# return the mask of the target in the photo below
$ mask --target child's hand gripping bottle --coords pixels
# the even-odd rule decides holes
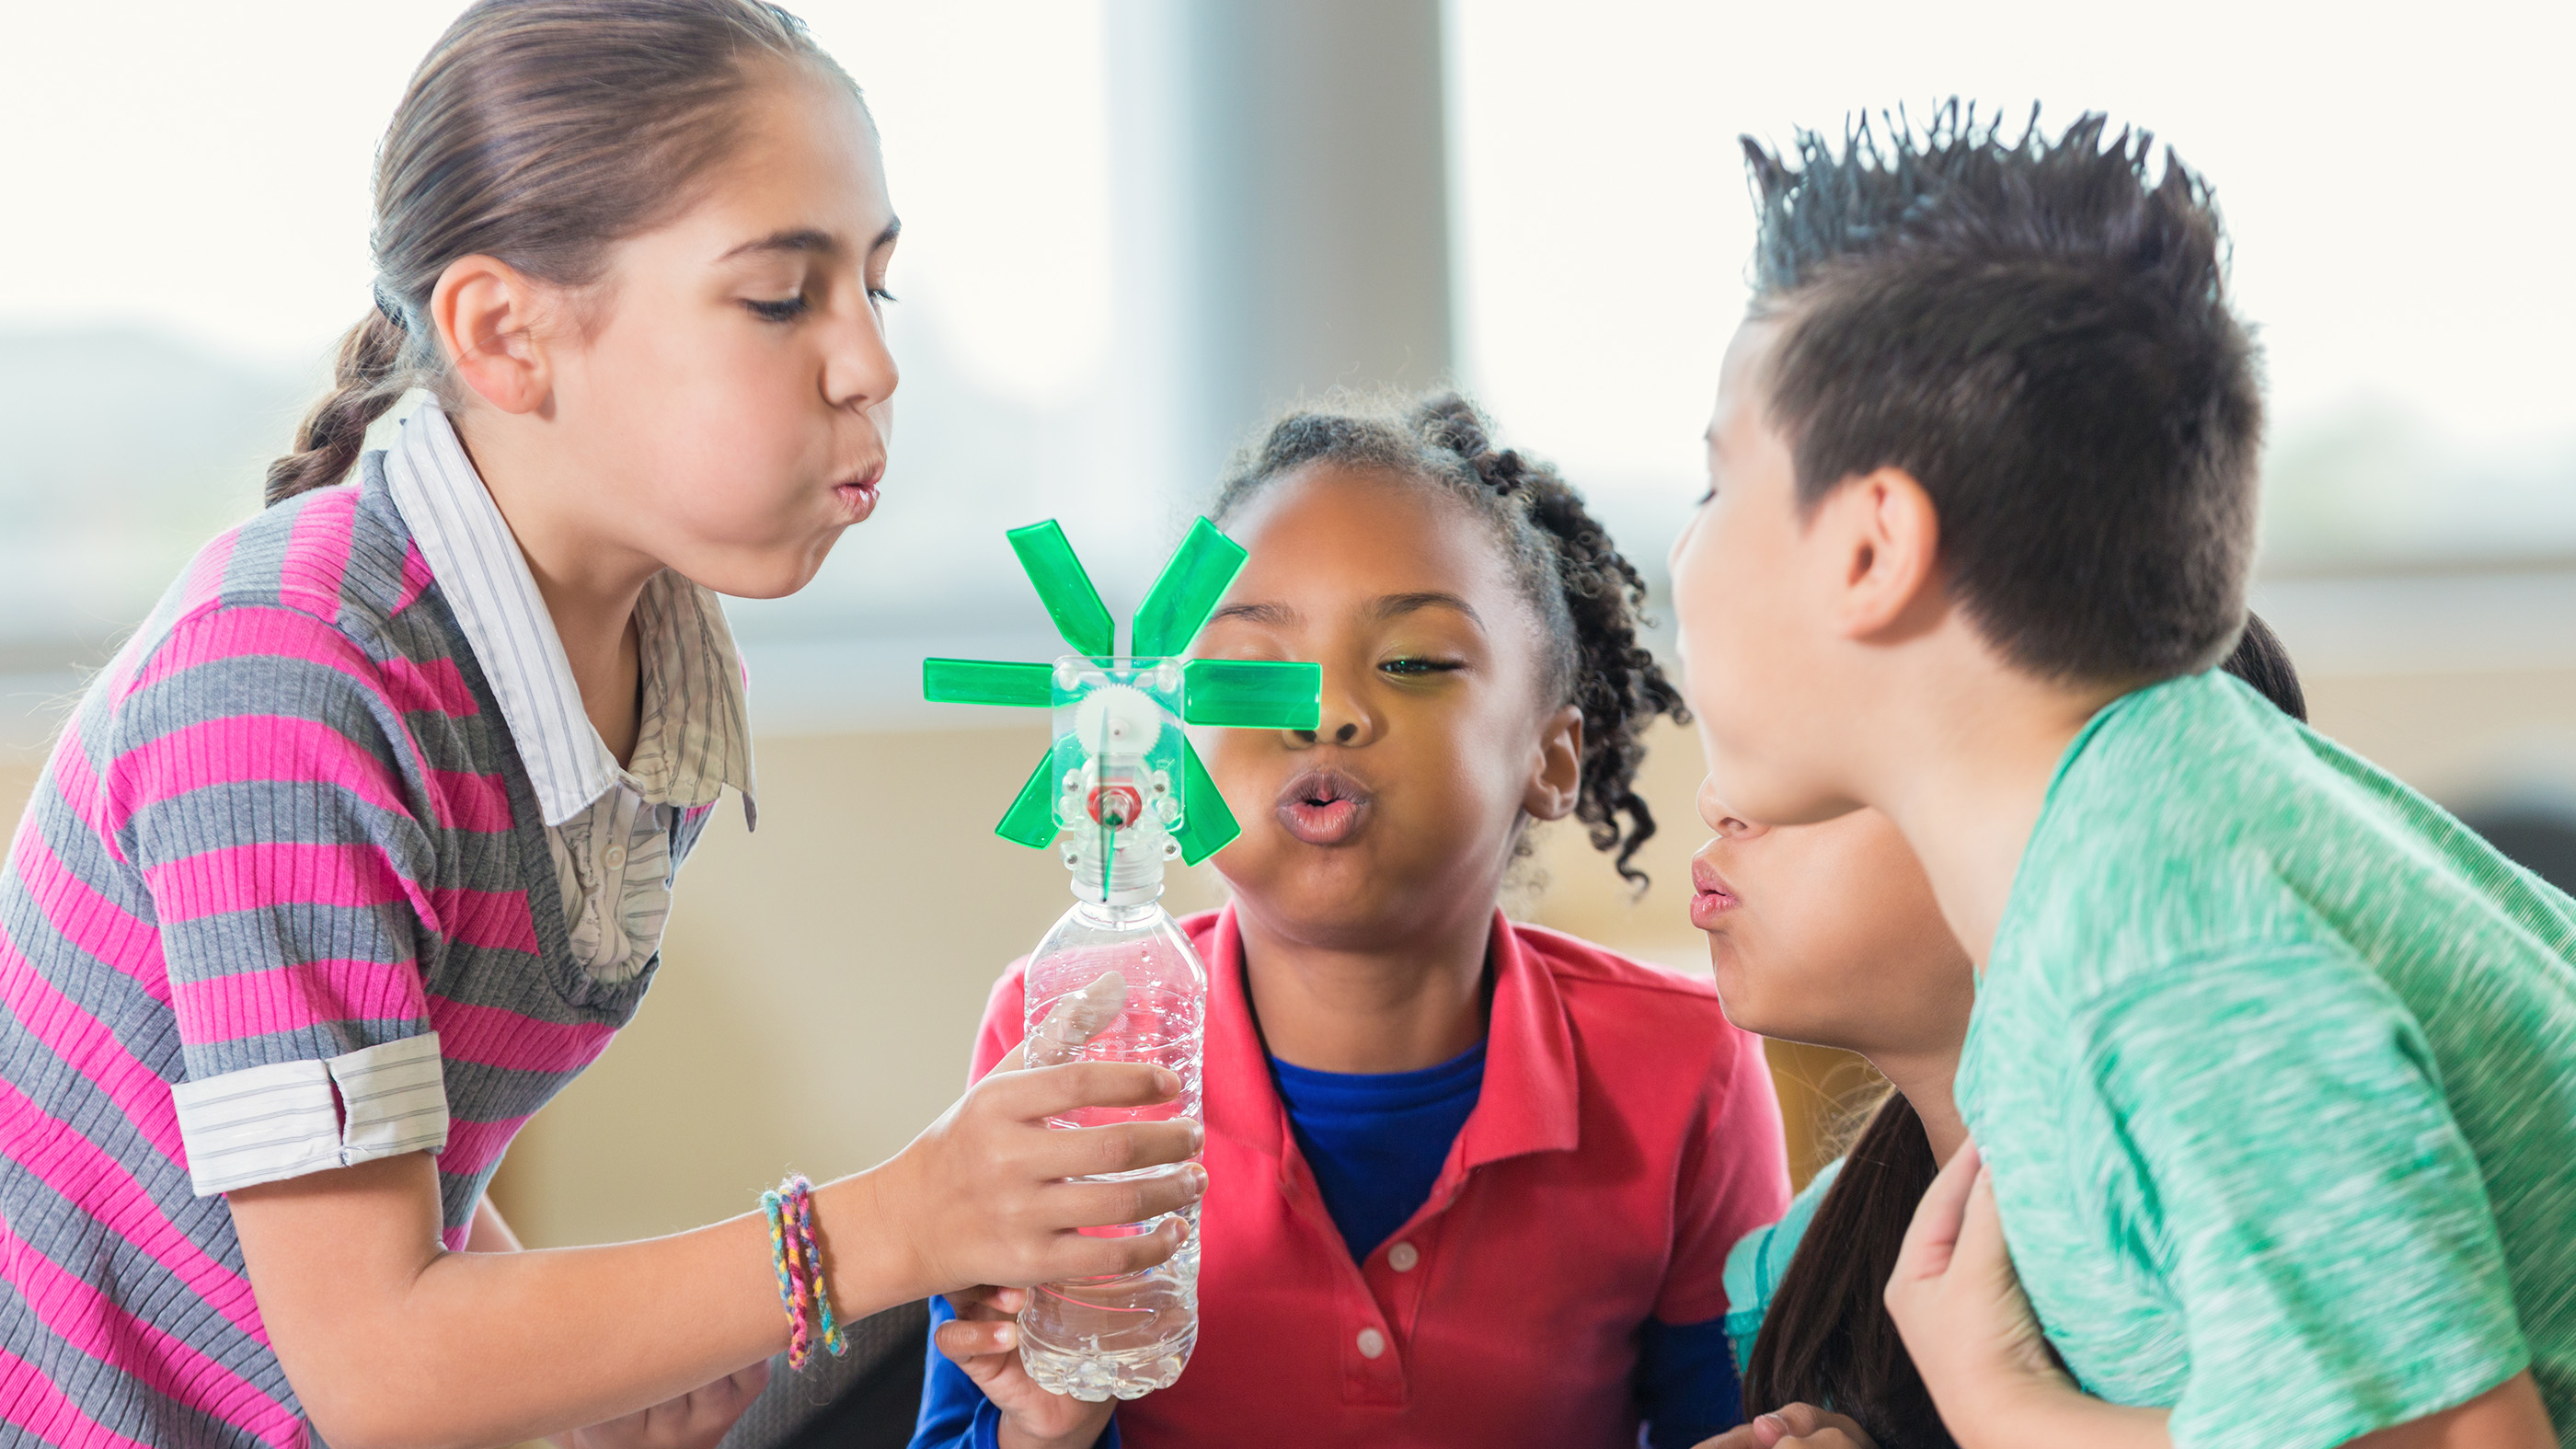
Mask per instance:
[[[1199,1116],[1206,966],[1160,903],[1166,862],[1177,857],[1193,865],[1232,839],[1239,829],[1180,727],[1184,724],[1313,729],[1319,716],[1320,667],[1286,662],[1185,661],[1180,656],[1242,564],[1244,553],[1202,519],[1149,592],[1132,623],[1130,655],[1114,653],[1114,624],[1054,522],[1012,531],[1009,539],[1073,653],[1050,665],[932,659],[925,662],[925,696],[938,701],[1051,707],[1054,742],[996,831],[1006,838],[1042,849],[1061,836],[1076,903],[1043,938],[1026,969],[1026,1062],[1031,1068],[1082,1059],[1150,1062],[1173,1070],[1184,1086],[1174,1101],[1138,1109],[1083,1109],[1056,1127]],[[1190,1233],[1174,1257],[1142,1273],[1037,1286],[1019,1317],[1023,1364],[1040,1387],[1089,1401],[1136,1397],[1171,1384],[1183,1370],[1196,1340],[1197,1208],[1184,1210]],[[1103,1236],[1151,1233],[1160,1220],[1089,1230]]]

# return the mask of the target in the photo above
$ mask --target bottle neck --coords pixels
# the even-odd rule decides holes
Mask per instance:
[[[1086,923],[1099,928],[1130,928],[1143,924],[1164,913],[1159,901],[1159,888],[1154,897],[1132,902],[1105,902],[1094,899],[1077,899],[1073,910]]]

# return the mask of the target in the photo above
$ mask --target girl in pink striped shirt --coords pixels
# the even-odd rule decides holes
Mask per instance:
[[[482,1192],[512,1134],[629,1019],[654,973],[670,884],[724,786],[754,794],[740,667],[716,596],[792,593],[875,503],[895,376],[878,311],[897,227],[856,87],[785,12],[753,0],[483,0],[456,21],[415,74],[378,157],[375,310],[342,344],[336,385],[270,473],[266,512],[207,546],[90,690],[57,746],[0,872],[0,1439],[70,1444],[253,1445],[507,1442],[588,1425],[584,1443],[713,1444],[789,1336],[760,1213],[643,1244],[523,1253]],[[1130,1270],[1171,1252],[1177,1237],[1086,1239],[1073,1230],[1176,1209],[1204,1178],[1111,1188],[1055,1183],[1106,1161],[1173,1162],[1196,1148],[1191,1122],[1049,1133],[1042,1119],[1076,1105],[1158,1102],[1177,1085],[1147,1066],[1086,1065],[992,1076],[894,1161],[813,1192],[826,1283],[844,1319],[956,1286]],[[435,392],[382,452],[360,453],[367,427],[415,385]]]

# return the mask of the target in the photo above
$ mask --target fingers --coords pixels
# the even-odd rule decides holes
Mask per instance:
[[[1978,1176],[1982,1161],[1973,1140],[1965,1142],[1938,1174],[1920,1202],[1902,1244],[1890,1291],[1899,1283],[1941,1276],[1948,1269],[1959,1237],[1970,1192]]]
[[[939,1325],[933,1337],[934,1343],[944,1357],[964,1368],[972,1360],[1015,1351],[1018,1346],[1018,1327],[1014,1318],[962,1319]]]
[[[1027,1289],[992,1285],[979,1285],[943,1295],[959,1318],[987,1318],[1015,1316],[1027,1302]]]
[[[1049,1065],[1073,1061],[1089,1041],[1111,1025],[1125,1009],[1128,992],[1122,974],[1110,970],[1080,989],[1060,998],[1034,1032],[1027,1047],[1027,1060],[1033,1065]]]
[[[2008,1277],[2014,1275],[1996,1203],[1990,1171],[1980,1162],[1963,1206],[1962,1217],[1953,1256],[1954,1271],[1964,1269],[1990,1277]]]
[[[1854,1420],[1803,1402],[1789,1404],[1754,1421],[1749,1442],[1753,1449],[1873,1449],[1873,1442]]]
[[[1062,1116],[1087,1107],[1127,1108],[1151,1106],[1171,1100],[1181,1092],[1180,1078],[1168,1069],[1146,1063],[1079,1061],[1059,1065],[1039,1066],[1006,1074],[999,1071],[987,1076],[977,1090],[990,1096],[996,1107],[1013,1120],[1027,1121]]]
[[[1160,1122],[1125,1123],[1099,1127],[1052,1130],[1035,1146],[1029,1166],[1039,1178],[1101,1176],[1138,1171],[1186,1161],[1199,1153],[1204,1143],[1203,1129],[1194,1119],[1178,1118]]]
[[[1174,1171],[1113,1182],[1068,1182],[1049,1187],[1045,1203],[1047,1217],[1069,1228],[1112,1226],[1144,1222],[1184,1208],[1202,1199],[1208,1178],[1204,1168],[1191,1162]]]
[[[764,1391],[771,1377],[771,1366],[769,1360],[763,1359],[729,1376],[723,1383],[735,1395],[738,1405],[746,1407]]]
[[[1171,1257],[1187,1240],[1188,1226],[1177,1218],[1164,1221],[1151,1233],[1127,1237],[1097,1238],[1071,1234],[1061,1237],[1049,1255],[1044,1281],[1057,1281],[1069,1278],[1118,1276],[1143,1271]]]

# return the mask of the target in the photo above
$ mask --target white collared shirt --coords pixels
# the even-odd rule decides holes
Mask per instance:
[[[513,535],[442,410],[427,404],[406,419],[384,462],[389,490],[490,683],[544,819],[574,958],[592,977],[612,983],[632,979],[657,952],[670,904],[670,835],[681,811],[712,803],[727,784],[743,797],[747,823],[756,820],[754,771],[740,660],[716,595],[666,569],[647,583],[634,609],[641,675],[639,735],[629,763],[621,766],[590,723],[555,626]]]

